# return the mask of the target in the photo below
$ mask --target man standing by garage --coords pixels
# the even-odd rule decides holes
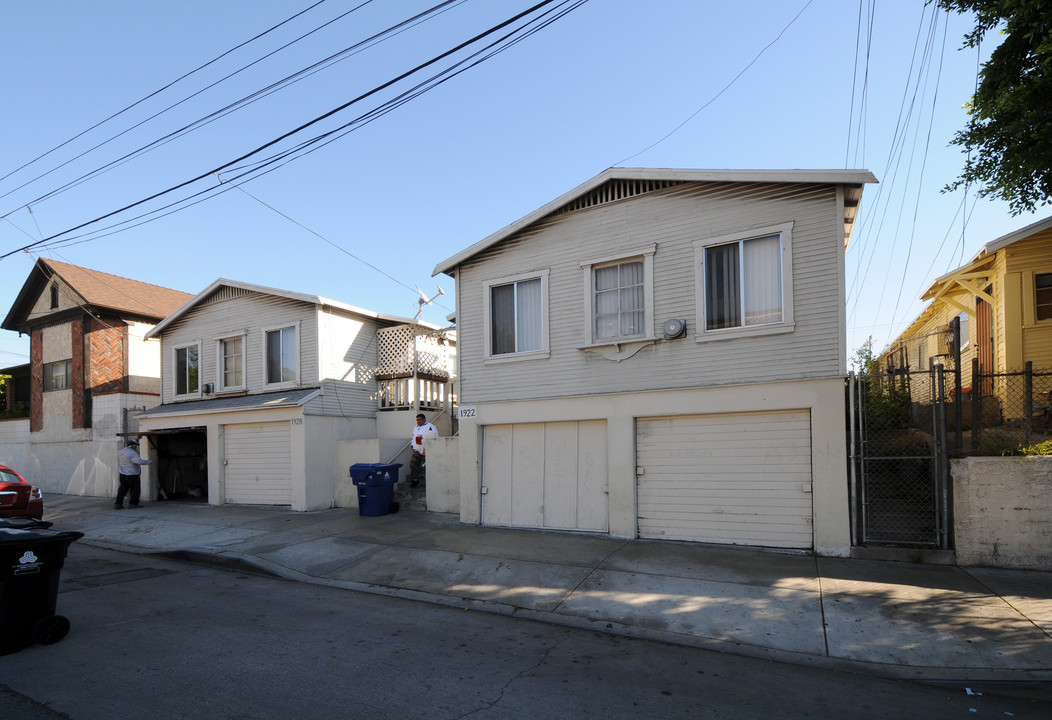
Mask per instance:
[[[124,509],[124,496],[130,493],[129,499],[131,508],[140,508],[141,476],[141,465],[152,464],[151,460],[142,459],[137,452],[139,444],[135,438],[127,442],[126,446],[118,452],[119,487],[115,503],[115,509]]]
[[[412,453],[409,472],[410,487],[414,488],[419,486],[420,482],[426,480],[424,439],[438,436],[437,429],[427,420],[425,415],[421,413],[416,415],[416,425],[413,429],[410,445]]]

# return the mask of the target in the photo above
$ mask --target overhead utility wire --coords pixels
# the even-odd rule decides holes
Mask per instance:
[[[520,28],[515,29],[492,43],[370,111],[343,125],[271,157],[240,168],[230,168],[236,173],[251,167],[253,173],[271,164],[284,160],[278,167],[323,147],[353,131],[359,129],[436,87],[519,43],[548,26],[589,0],[573,0],[572,6],[561,10],[556,14],[537,24],[542,19],[560,8],[550,10]],[[535,26],[523,32],[531,23]],[[514,39],[502,45],[509,37]],[[243,177],[245,173],[232,179]],[[278,168],[271,168],[268,172]]]
[[[550,10],[538,17],[443,71],[341,127],[301,143],[296,146],[246,167],[251,169],[233,167],[233,171],[245,171],[232,178],[223,178],[217,173],[222,185],[218,187],[209,187],[189,196],[100,230],[57,241],[50,246],[57,247],[79,244],[118,233],[174,213],[226,192],[233,187],[240,185],[237,181],[248,176],[242,183],[257,178],[274,171],[296,158],[313,152],[343,136],[370,123],[401,105],[504,50],[549,25],[588,0],[576,0],[571,7],[562,10],[538,25],[538,21],[556,10]],[[510,43],[491,51],[493,47],[527,28],[532,24],[533,28]],[[451,70],[488,51],[487,55],[453,73]],[[294,157],[288,156],[314,144],[314,146]],[[332,135],[354,125],[338,135]],[[326,142],[315,144],[327,138]],[[266,171],[261,168],[270,166]],[[564,0],[562,7],[568,3]]]
[[[36,246],[53,242],[71,233],[188,186],[208,177],[218,174],[319,122],[387,88],[485,38],[548,5],[552,4],[556,0],[545,0],[490,28],[474,37],[353,99],[235,159],[198,176],[130,204],[21,248],[0,255],[1,259]],[[213,187],[202,191],[176,202],[182,202],[217,189]],[[580,0],[575,7],[587,0]]]
[[[771,41],[724,87],[703,105],[674,128],[662,137],[647,147],[615,163],[614,167],[621,166],[628,161],[659,145],[678,131],[700,113],[712,104],[736,83],[760,58],[768,49],[778,42],[782,36],[809,7],[813,0],[808,0],[797,14],[786,24],[775,38]]]
[[[928,129],[917,188],[917,197],[915,201],[914,212],[908,248],[905,260],[894,307],[891,317],[891,325],[894,327],[902,295],[914,243],[921,195],[934,122],[938,92],[948,31],[948,21],[944,26],[944,30],[938,68],[935,80],[935,89],[933,93],[931,110]],[[891,328],[885,344],[890,341]],[[934,31],[937,25],[937,20],[932,26]]]
[[[261,33],[224,52],[218,56],[174,80],[105,119],[95,124],[30,161],[0,177],[0,182],[40,160],[91,131],[110,121],[194,74],[213,64],[226,56],[264,36],[320,5],[327,0],[319,0],[313,4]]]
[[[445,0],[437,5],[378,33],[227,105],[131,152],[81,176],[21,206],[26,207],[37,204],[76,186],[130,160],[243,108],[315,73],[387,38],[395,36],[445,7],[466,0]],[[218,80],[163,110],[36,178],[0,196],[5,197],[55,170],[74,161],[111,141],[210,89],[363,7],[372,0],[363,3],[230,74]]]
[[[919,20],[913,51],[897,119],[885,167],[884,177],[890,176],[890,180],[886,179],[877,187],[877,194],[873,202],[873,207],[879,207],[883,200],[883,206],[876,230],[862,237],[866,240],[870,237],[879,237],[887,214],[890,201],[889,195],[893,191],[901,158],[901,147],[905,141],[906,130],[915,100],[917,88],[914,86],[914,100],[907,104],[912,79],[925,21],[926,6]],[[876,242],[871,243],[869,262],[865,264],[865,271],[862,270],[867,250],[866,243],[861,240],[856,246],[859,254],[854,281],[848,292],[848,298],[858,289],[849,315],[853,316],[872,265],[872,257],[876,249]],[[865,223],[862,229],[869,230],[871,224]],[[918,69],[918,85],[922,70]],[[857,282],[861,275],[861,282]]]

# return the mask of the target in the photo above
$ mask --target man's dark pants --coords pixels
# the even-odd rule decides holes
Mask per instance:
[[[425,455],[412,451],[410,466],[409,478],[412,487],[416,487],[421,482],[425,480]]]
[[[123,507],[125,495],[130,493],[129,501],[132,506],[139,506],[140,494],[141,490],[140,483],[140,475],[131,475],[119,474],[119,487],[115,503],[115,507]]]

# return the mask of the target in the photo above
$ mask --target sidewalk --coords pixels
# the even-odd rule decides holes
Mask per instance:
[[[362,517],[347,508],[301,514],[280,508],[157,502],[136,510],[113,511],[111,499],[47,495],[44,515],[57,529],[82,531],[86,536],[69,548],[74,559],[78,543],[137,553],[153,553],[236,568],[261,570],[289,579],[798,664],[908,679],[1001,682],[1052,682],[1052,573],[840,559],[663,541],[625,540],[575,533],[467,526],[452,515],[404,512],[380,517]]]

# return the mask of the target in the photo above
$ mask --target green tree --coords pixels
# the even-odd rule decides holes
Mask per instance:
[[[964,185],[979,184],[979,196],[989,196],[1007,201],[1013,214],[1029,211],[1052,200],[1052,3],[1048,0],[936,0],[941,8],[962,13],[975,13],[975,28],[965,36],[965,47],[976,48],[990,32],[995,30],[1004,38],[981,69],[978,88],[967,108],[970,116],[965,128],[957,133],[952,141],[970,154],[960,175],[946,190],[955,190]]]

